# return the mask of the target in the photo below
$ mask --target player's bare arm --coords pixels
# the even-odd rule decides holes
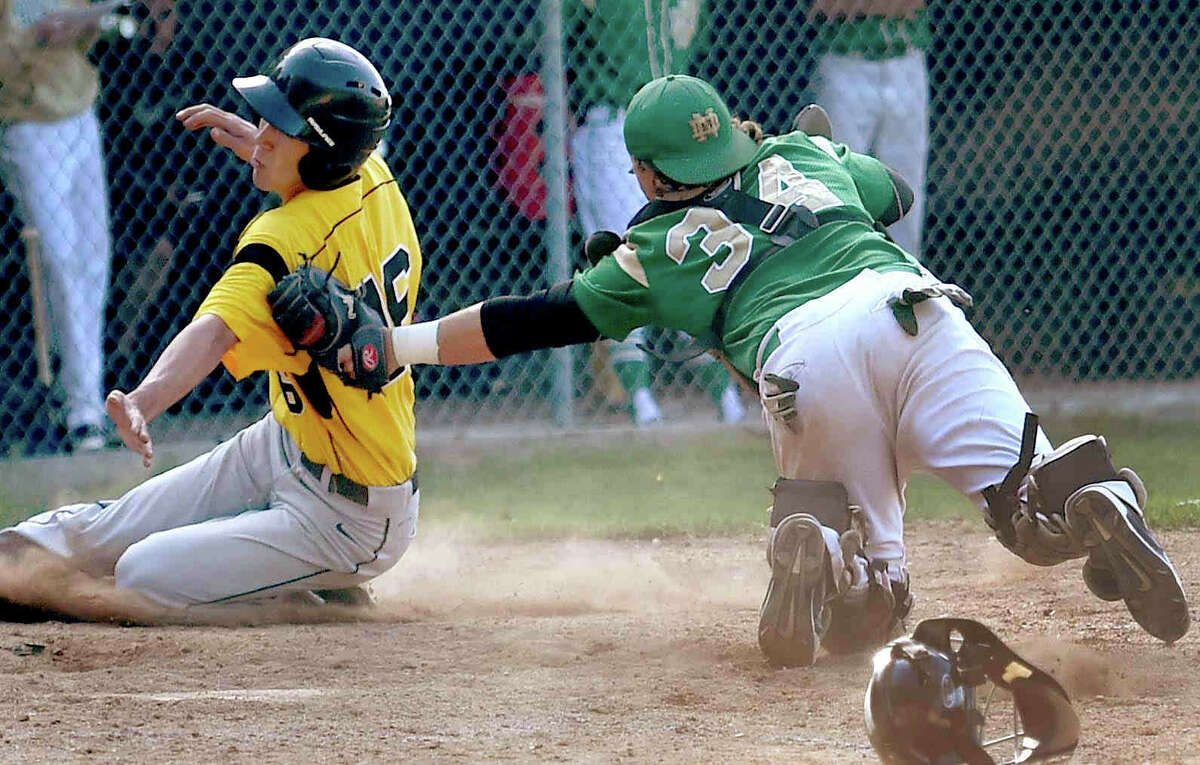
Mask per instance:
[[[237,341],[237,337],[221,318],[207,313],[195,320],[175,337],[140,384],[129,394],[114,389],[107,397],[106,408],[126,446],[142,456],[144,466],[149,467],[153,458],[153,444],[147,425],[187,393],[216,368],[221,358]]]
[[[149,11],[153,24],[153,30],[151,52],[162,55],[172,44],[177,26],[178,19],[175,0],[144,0],[145,5]]]
[[[188,131],[209,129],[209,135],[215,143],[231,150],[242,161],[249,162],[255,147],[255,136],[258,130],[254,124],[235,114],[206,103],[188,106],[176,113],[176,117]]]
[[[494,360],[498,358],[488,346],[481,316],[484,303],[480,303],[449,316],[439,323],[438,332],[439,358],[440,363],[450,365],[475,364]]]
[[[421,322],[392,329],[390,340],[385,346],[389,370],[415,363],[452,365],[481,363],[497,360],[495,356],[487,345],[480,317],[482,302],[435,321]]]
[[[438,320],[394,328],[385,347],[390,368],[414,364],[468,365],[487,362],[522,352],[592,342],[600,338],[600,333],[579,307],[572,294],[572,282],[568,281],[528,296],[491,298]]]

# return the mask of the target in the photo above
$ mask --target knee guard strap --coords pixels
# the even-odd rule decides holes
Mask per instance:
[[[1013,518],[1020,510],[1019,490],[1028,473],[1032,463],[1038,425],[1038,417],[1031,412],[1026,414],[1023,429],[1018,461],[1008,472],[1000,483],[985,488],[982,493],[986,503],[984,514],[985,520],[996,536],[1010,550],[1015,542]]]
[[[1051,452],[1032,458],[1033,443],[1036,437],[1036,415],[1028,414],[1022,438],[1021,458],[1001,483],[987,488],[983,492],[987,505],[985,519],[1003,545],[1025,560],[1036,565],[1049,566],[1086,555],[1087,549],[1081,534],[1070,528],[1066,518],[1065,506],[1068,498],[1081,488],[1094,483],[1123,479],[1114,467],[1104,439],[1100,436],[1086,435],[1072,439]]]

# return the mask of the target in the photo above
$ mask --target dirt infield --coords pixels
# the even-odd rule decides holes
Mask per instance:
[[[0,720],[0,761],[275,762],[491,761],[652,762],[873,762],[863,727],[862,701],[868,656],[822,657],[813,669],[776,670],[766,665],[754,644],[758,602],[768,575],[760,540],[747,538],[615,543],[589,542],[483,545],[435,532],[424,535],[397,568],[377,584],[382,604],[365,620],[247,626],[122,627],[108,624],[0,624]],[[1076,762],[1183,762],[1200,757],[1200,628],[1168,648],[1138,630],[1121,606],[1088,597],[1074,565],[1041,570],[1014,559],[974,525],[918,524],[909,533],[917,619],[947,614],[980,619],[1063,683],[1071,694],[1084,725]],[[1200,590],[1200,532],[1176,532],[1165,539],[1193,599]]]

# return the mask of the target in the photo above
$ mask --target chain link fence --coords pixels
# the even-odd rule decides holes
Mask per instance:
[[[88,56],[99,72],[98,117],[112,244],[101,335],[102,389],[134,387],[224,270],[242,225],[272,201],[252,187],[246,167],[203,137],[184,133],[172,117],[180,107],[203,100],[246,113],[228,85],[233,76],[259,71],[290,42],[313,34],[341,39],[366,53],[391,84],[396,109],[385,152],[414,211],[427,262],[419,311],[428,319],[488,296],[543,288],[584,265],[579,243],[603,214],[616,214],[615,185],[604,186],[600,125],[620,119],[619,108],[649,76],[676,70],[710,78],[740,116],[758,119],[769,133],[788,130],[793,114],[820,91],[815,73],[828,52],[874,61],[918,52],[928,75],[927,197],[920,255],[933,271],[976,294],[975,324],[1022,381],[1076,384],[1095,380],[1180,381],[1196,377],[1200,265],[1200,130],[1200,8],[1192,2],[932,2],[906,22],[873,23],[870,3],[768,3],[745,0],[426,0],[369,3],[341,0],[277,3],[178,0],[117,9]],[[32,288],[25,220],[9,174],[0,207],[0,455],[39,454],[69,449],[70,342],[63,339],[59,290]],[[629,421],[628,394],[611,348],[537,353],[471,368],[418,369],[421,427],[536,421],[572,426]],[[262,379],[237,383],[220,369],[165,416],[163,427],[220,429],[259,416],[267,407]],[[700,370],[649,359],[647,371],[668,418],[708,413],[717,391]],[[904,83],[879,84],[893,111],[915,108],[894,98]],[[0,2],[0,6],[45,12],[66,2]],[[65,267],[43,253],[40,280]],[[79,264],[106,257],[101,251],[75,251]],[[39,337],[58,339],[39,365]],[[870,30],[871,38],[847,41],[845,29]],[[48,312],[42,332],[34,318],[43,302]]]

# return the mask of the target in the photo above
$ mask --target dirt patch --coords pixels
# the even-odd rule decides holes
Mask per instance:
[[[330,623],[123,627],[112,624],[0,624],[0,672],[6,691],[0,702],[0,750],[5,761],[211,761],[246,762],[442,760],[495,761],[874,762],[861,721],[868,656],[822,657],[815,668],[778,670],[766,666],[754,641],[758,604],[769,573],[757,538],[482,545],[436,531],[423,534],[403,561],[377,584],[382,605],[368,616],[343,613]],[[1013,559],[975,525],[919,524],[909,534],[916,597],[914,619],[953,614],[982,620],[1070,691],[1084,726],[1077,761],[1186,761],[1199,753],[1200,629],[1168,648],[1141,632],[1120,606],[1089,597],[1074,564],[1044,570]],[[1200,532],[1176,532],[1165,539],[1191,595],[1200,590]]]

